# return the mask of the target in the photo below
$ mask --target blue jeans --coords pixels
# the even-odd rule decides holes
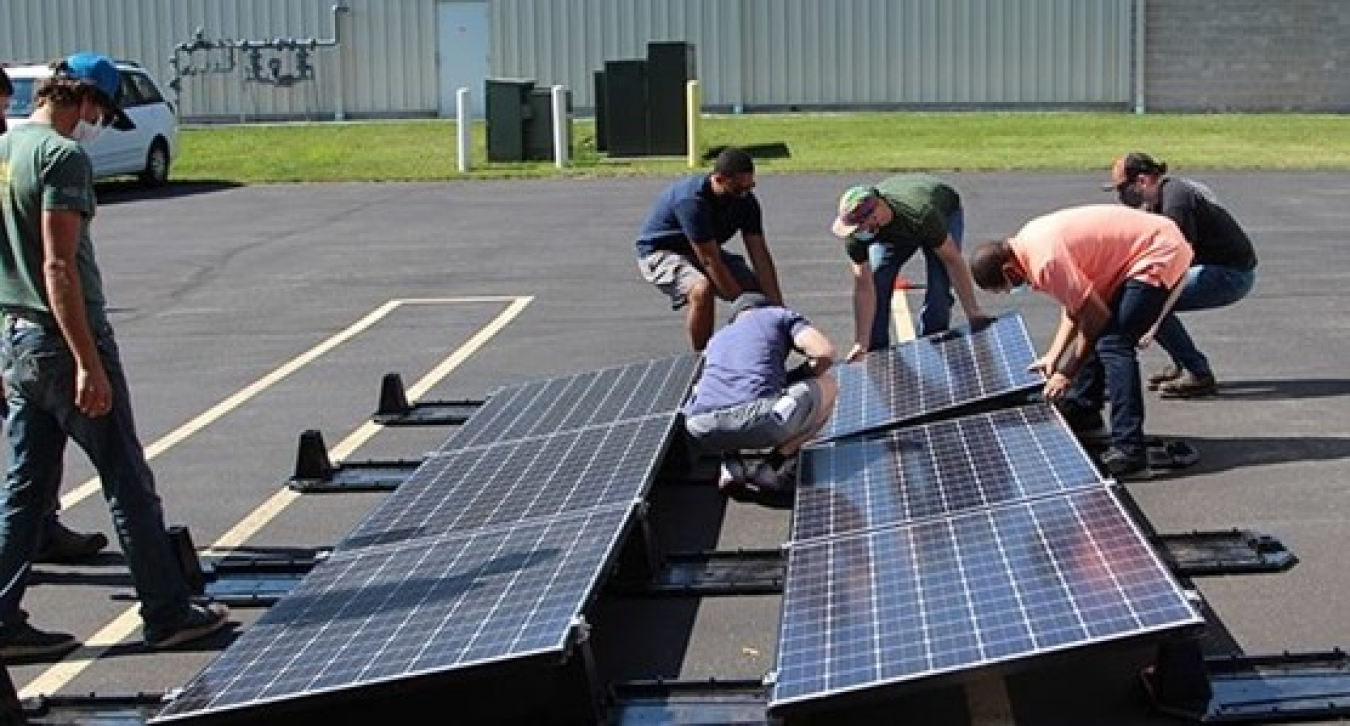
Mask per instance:
[[[890,310],[895,281],[902,266],[920,249],[917,245],[900,247],[878,243],[869,246],[869,263],[872,270],[876,299],[876,304],[870,340],[870,350],[882,350],[890,347]],[[925,295],[919,318],[918,335],[922,336],[947,330],[950,325],[950,313],[954,298],[951,291],[951,281],[946,267],[933,249],[922,248],[926,266]],[[958,208],[947,220],[948,232],[960,249],[964,226],[963,211]]]
[[[1146,452],[1144,429],[1144,402],[1137,358],[1137,342],[1152,326],[1161,312],[1168,296],[1168,290],[1129,279],[1110,303],[1111,317],[1095,345],[1094,352],[1079,370],[1066,397],[1071,404],[1088,410],[1102,410],[1104,393],[1110,404],[1111,444],[1129,456],[1144,456]]]
[[[1184,279],[1182,291],[1172,311],[1161,323],[1155,340],[1170,356],[1174,364],[1197,375],[1213,375],[1206,356],[1198,349],[1176,313],[1225,307],[1242,300],[1254,286],[1256,275],[1254,270],[1244,270],[1218,265],[1195,265],[1190,267]]]
[[[136,434],[127,383],[112,329],[106,322],[91,323],[101,361],[112,384],[114,403],[108,415],[90,419],[74,406],[75,362],[60,330],[6,321],[0,351],[8,405],[7,432],[9,467],[0,497],[0,627],[21,623],[27,618],[21,609],[30,564],[37,550],[42,523],[59,488],[63,452],[67,436],[82,448],[97,471],[141,606],[140,611],[148,635],[153,636],[175,627],[188,615],[190,591],[171,546],[153,477]]]

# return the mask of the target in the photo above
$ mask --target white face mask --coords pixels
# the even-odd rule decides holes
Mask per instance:
[[[862,242],[868,242],[875,238],[875,234],[876,233],[859,229],[852,234],[853,238]]]
[[[92,144],[104,128],[98,124],[92,124],[80,118],[72,132],[72,138],[81,144],[85,146]]]

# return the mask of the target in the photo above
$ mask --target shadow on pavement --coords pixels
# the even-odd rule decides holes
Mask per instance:
[[[162,187],[146,187],[133,180],[119,180],[99,183],[95,187],[99,204],[110,204],[157,199],[169,199],[206,194],[242,187],[238,182],[209,180],[184,182],[172,182]]]
[[[1252,400],[1284,400],[1346,396],[1350,396],[1350,379],[1304,379],[1302,380],[1255,380],[1221,381],[1219,385],[1219,397]]]
[[[1200,454],[1199,462],[1193,467],[1185,470],[1183,474],[1225,471],[1240,468],[1287,463],[1340,460],[1350,458],[1350,438],[1340,437],[1312,437],[1306,436],[1272,437],[1201,438],[1186,436],[1181,438],[1192,445]]]

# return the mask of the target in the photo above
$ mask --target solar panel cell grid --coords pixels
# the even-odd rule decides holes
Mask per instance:
[[[576,514],[407,544],[337,553],[317,566],[294,591],[268,610],[155,717],[154,722],[182,720],[191,716],[364,687],[417,675],[428,675],[525,656],[564,652],[574,625],[612,555],[632,505],[617,505]]]
[[[492,394],[440,449],[447,451],[643,417],[658,413],[672,413],[677,411],[687,395],[700,361],[698,356],[688,354],[507,387]]]
[[[506,441],[431,456],[336,547],[341,550],[431,536],[621,502],[628,503],[645,496],[674,428],[675,414],[662,414],[608,425],[568,430],[533,438]]]
[[[937,519],[794,545],[790,553],[771,712],[790,709],[793,704],[859,690],[906,683],[947,673],[1085,645],[1198,625],[1203,622],[1112,494],[1107,489],[1088,489]]]
[[[792,539],[798,541],[841,534],[1064,491],[1075,487],[1104,485],[1100,473],[1059,416],[1047,404],[1039,403],[864,437],[810,446],[801,455]]]
[[[1033,388],[1043,383],[1043,376],[1026,369],[1037,357],[1021,316],[1013,312],[995,319],[991,324],[975,329],[965,327],[899,344],[887,350],[867,354],[861,361],[835,368],[841,391],[829,422],[817,438],[823,440],[844,437],[938,413],[954,407],[1008,393]]]

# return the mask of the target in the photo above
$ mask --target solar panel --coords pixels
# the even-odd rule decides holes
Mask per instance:
[[[446,451],[646,416],[656,413],[675,413],[683,403],[692,385],[701,358],[693,353],[507,387],[491,394],[484,403],[440,449]]]
[[[1020,313],[1010,312],[995,319],[992,323],[973,329],[969,325],[903,343],[886,350],[869,353],[859,361],[834,368],[841,389],[833,413],[817,440],[826,440],[853,435],[881,427],[900,424],[1001,395],[1037,388],[1044,384],[1044,376],[1026,370],[1037,357]]]
[[[1103,486],[1105,481],[1062,418],[1046,403],[1033,404],[857,438],[809,446],[801,451],[792,538],[797,541],[841,534],[1060,492],[1083,486]]]
[[[789,552],[776,671],[769,709],[774,715],[844,697],[862,697],[945,674],[1083,646],[1197,627],[1204,622],[1111,492],[1106,488],[1092,488],[840,537],[794,544]]]
[[[183,721],[202,716],[260,708],[304,697],[313,701],[333,694],[368,696],[397,681],[416,676],[456,677],[470,669],[481,676],[483,669],[506,659],[541,656],[556,661],[574,642],[578,620],[618,547],[632,505],[615,505],[566,515],[388,546],[338,553],[317,565],[292,593],[270,608],[151,721],[155,723]]]
[[[338,544],[338,550],[407,540],[615,503],[630,503],[645,496],[674,430],[676,414],[668,413],[637,419],[466,448],[430,456],[361,523]]]

